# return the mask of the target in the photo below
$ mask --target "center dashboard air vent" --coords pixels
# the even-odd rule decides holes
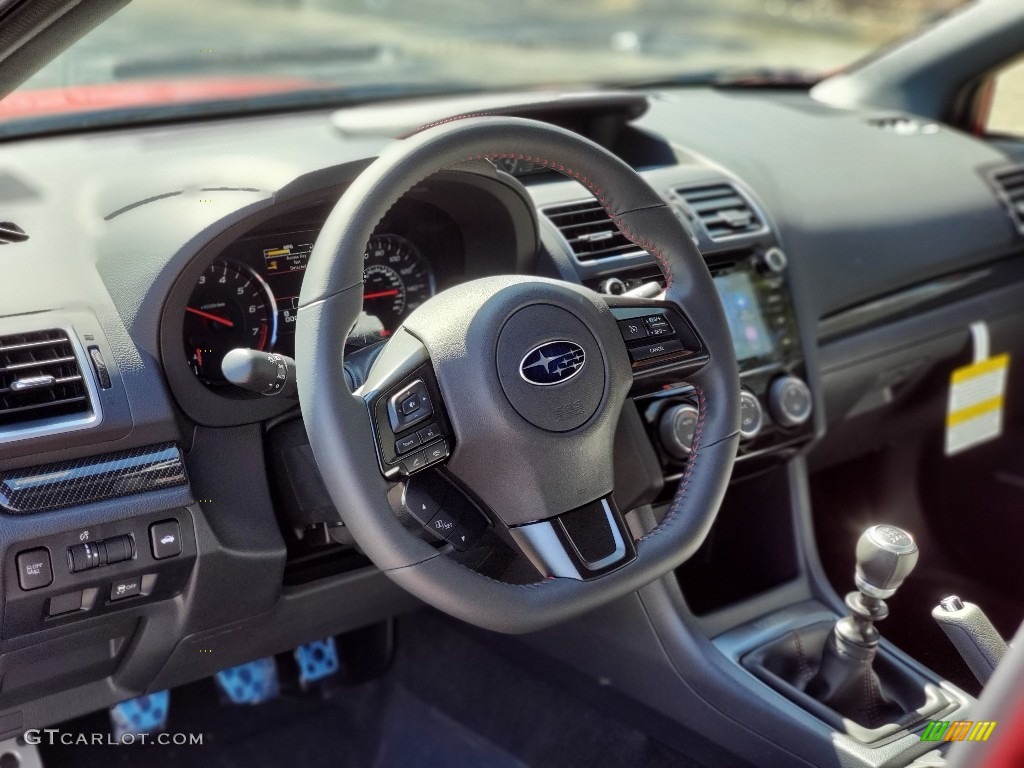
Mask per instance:
[[[0,335],[0,437],[6,432],[29,426],[34,422],[91,413],[88,390],[75,349],[66,331],[59,329],[52,329],[15,334]]]
[[[992,179],[998,193],[1006,205],[1014,224],[1018,231],[1024,234],[1024,165],[998,171],[992,174]]]
[[[643,249],[627,239],[609,217],[607,210],[594,198],[594,200],[549,206],[542,209],[543,214],[559,229],[579,262],[592,262],[607,258],[643,253]]]
[[[699,186],[675,189],[674,193],[679,197],[685,207],[691,211],[704,228],[711,240],[716,241],[732,237],[755,234],[764,231],[765,225],[758,215],[753,206],[739,190],[729,183],[715,183]]]

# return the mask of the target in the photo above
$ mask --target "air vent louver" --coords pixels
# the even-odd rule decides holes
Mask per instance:
[[[0,245],[24,242],[30,237],[17,225],[12,222],[0,222]]]
[[[760,232],[764,226],[748,201],[731,185],[725,183],[678,189],[674,191],[689,209],[696,215],[712,240]]]
[[[596,200],[546,207],[543,212],[561,232],[569,244],[578,260],[582,262],[591,262],[612,257],[643,253],[643,250],[626,238],[611,220],[605,208]]]
[[[84,413],[90,410],[86,385],[72,344],[64,330],[56,329],[0,336],[0,430],[38,420]]]
[[[1014,224],[1020,233],[1024,233],[1024,167],[1018,167],[993,173],[993,179],[997,189],[1007,206]]]

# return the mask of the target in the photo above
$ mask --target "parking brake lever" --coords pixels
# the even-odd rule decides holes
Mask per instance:
[[[952,595],[942,599],[932,612],[933,617],[953,644],[980,683],[985,684],[1009,648],[980,607],[969,602],[965,603],[958,596]]]

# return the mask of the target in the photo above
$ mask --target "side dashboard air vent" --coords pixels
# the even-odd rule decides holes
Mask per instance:
[[[730,237],[753,234],[764,230],[765,225],[758,216],[750,202],[731,184],[719,183],[701,186],[676,189],[675,193],[703,226],[711,240],[720,240]]]
[[[0,336],[0,431],[42,419],[88,413],[90,409],[87,387],[72,343],[64,330],[55,329]]]
[[[995,172],[992,177],[998,193],[1008,208],[1010,215],[1017,230],[1024,235],[1024,166],[1017,167]]]
[[[22,228],[12,222],[0,222],[0,245],[25,242],[29,237]]]
[[[612,257],[643,253],[644,251],[625,237],[612,221],[604,207],[596,200],[551,206],[542,209],[543,213],[559,230],[565,238],[579,262],[591,262]]]

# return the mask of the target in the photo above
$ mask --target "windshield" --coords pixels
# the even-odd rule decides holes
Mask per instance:
[[[803,83],[844,66],[892,40],[911,33],[964,1],[950,0],[136,0],[50,63],[0,104],[0,122],[62,120],[65,124],[89,113],[127,120],[157,113],[172,104],[176,115],[189,113],[184,107],[232,106],[233,111],[293,103],[312,98],[336,103],[409,94],[519,88],[638,84],[670,80],[699,83],[736,78],[750,84],[769,77]]]

